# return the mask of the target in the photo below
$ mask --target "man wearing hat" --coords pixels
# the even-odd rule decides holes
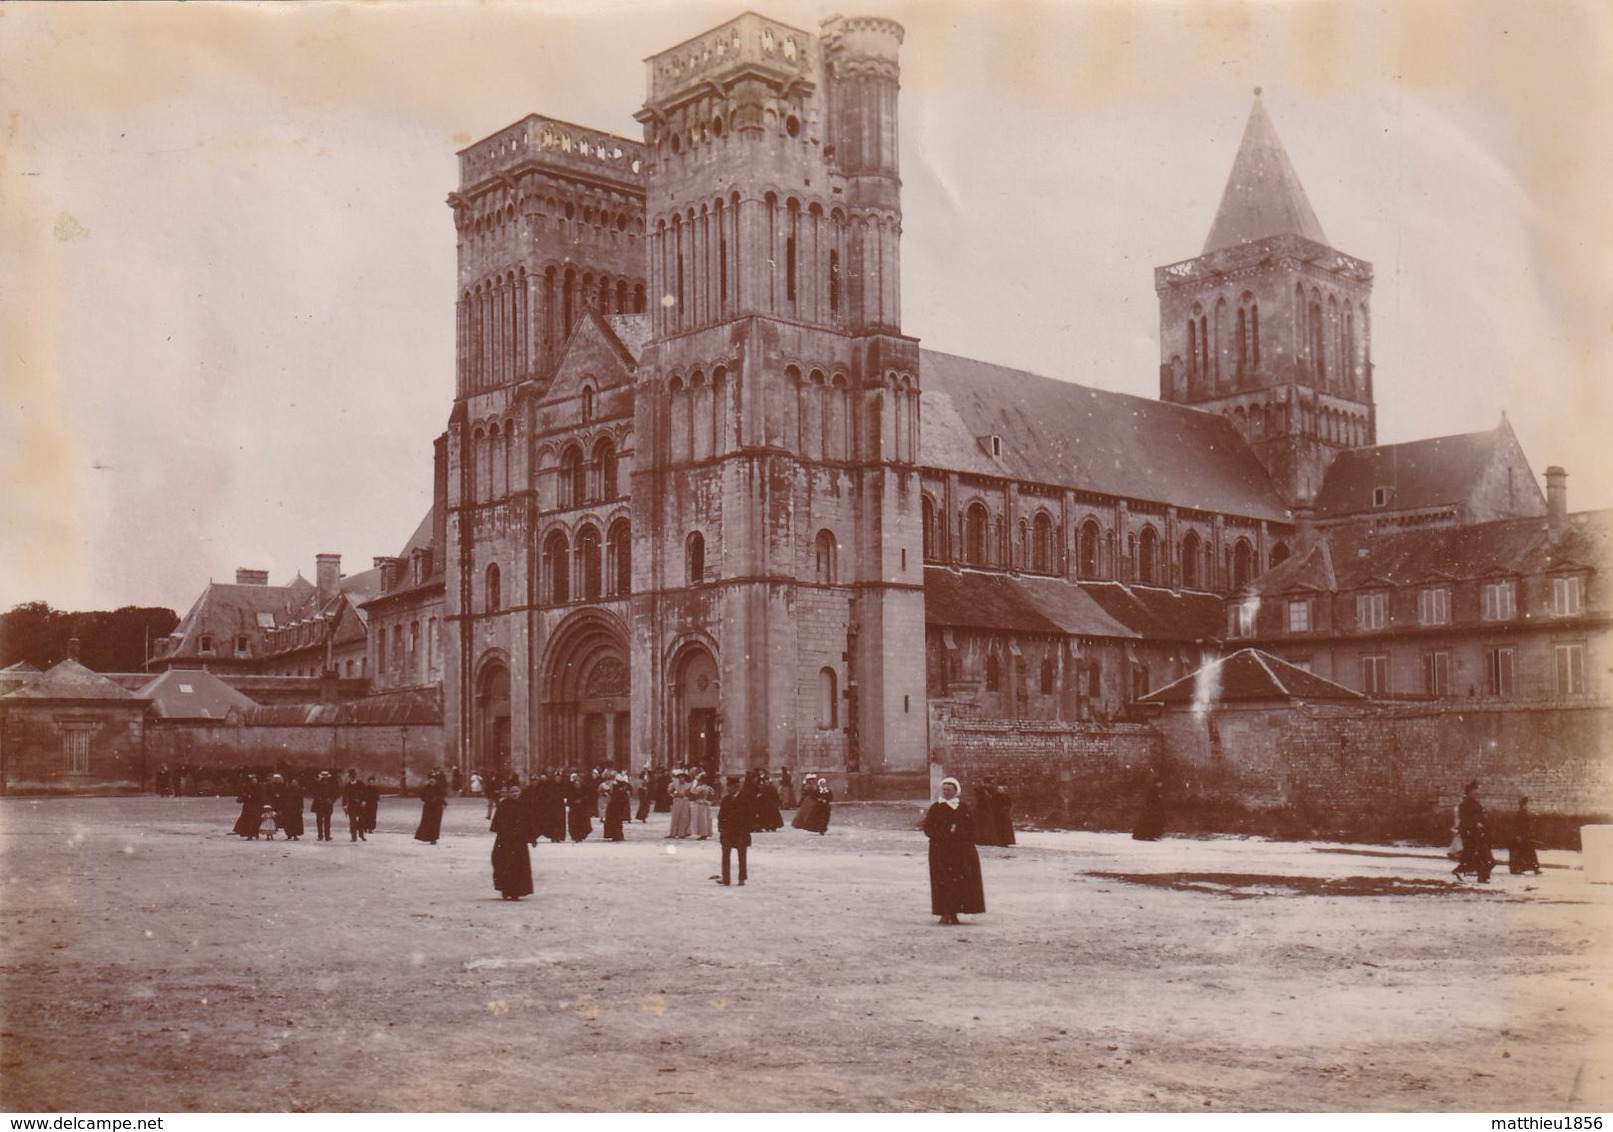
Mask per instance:
[[[742,785],[738,776],[730,776],[727,781],[727,789],[720,803],[717,821],[719,838],[722,850],[721,878],[717,883],[724,886],[730,885],[730,860],[732,850],[738,850],[738,886],[744,886],[747,878],[747,853],[756,816],[757,788],[755,777],[747,775]]]
[[[624,826],[631,818],[631,794],[628,776],[617,771],[604,787],[607,796],[603,819],[605,840],[619,842],[625,840]]]
[[[331,820],[337,795],[336,785],[329,770],[319,771],[312,790],[311,807],[316,818],[316,840],[327,841],[331,840]]]

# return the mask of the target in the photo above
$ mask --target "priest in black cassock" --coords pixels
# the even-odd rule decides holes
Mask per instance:
[[[492,852],[493,884],[505,900],[518,900],[534,891],[528,840],[529,832],[525,812],[518,799],[518,793],[513,784],[504,788],[503,796],[497,804],[490,827],[496,836]]]
[[[978,853],[974,844],[972,811],[961,800],[958,780],[948,777],[941,782],[941,798],[932,804],[925,816],[923,828],[929,840],[929,866],[933,914],[938,915],[942,925],[957,925],[959,913],[976,914],[985,912],[982,877]]]

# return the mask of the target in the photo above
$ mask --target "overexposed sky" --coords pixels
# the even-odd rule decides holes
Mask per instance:
[[[444,198],[457,182],[456,150],[533,111],[636,137],[646,57],[732,17],[740,3],[640,2],[0,5],[0,608],[39,598],[66,609],[169,604],[182,614],[209,579],[232,580],[238,565],[312,577],[315,553],[340,552],[348,573],[400,548],[430,504],[431,440],[446,425],[453,389],[454,228]],[[1536,469],[1565,465],[1574,509],[1613,506],[1613,461],[1602,455],[1613,418],[1613,67],[1613,16],[1599,2],[1428,1],[1408,3],[816,3],[794,0],[752,6],[810,31],[833,12],[887,14],[903,22],[904,329],[932,347],[1119,391],[1157,395],[1158,325],[1151,270],[1201,251],[1257,85],[1331,243],[1375,265],[1373,344],[1381,442],[1491,428],[1505,410]]]

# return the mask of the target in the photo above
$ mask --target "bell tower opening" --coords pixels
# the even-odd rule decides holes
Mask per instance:
[[[1257,89],[1243,137],[1204,248],[1198,257],[1155,270],[1160,309],[1160,399],[1223,414],[1240,430],[1291,505],[1313,499],[1334,456],[1343,449],[1376,443],[1370,334],[1371,265],[1330,246]]]

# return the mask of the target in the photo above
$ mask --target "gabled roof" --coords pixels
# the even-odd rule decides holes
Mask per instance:
[[[1134,637],[1139,634],[1106,613],[1080,585],[1058,578],[1018,576],[969,570],[955,571],[940,567],[925,567],[925,619],[929,626],[1034,634],[1115,637]]]
[[[0,675],[30,675],[39,673],[41,670],[26,661],[19,661],[0,670]]]
[[[1193,703],[1201,697],[1208,707],[1233,702],[1298,700],[1363,700],[1362,694],[1310,673],[1268,653],[1252,648],[1244,648],[1227,657],[1209,662],[1192,674],[1140,697],[1138,702],[1149,704],[1170,704]]]
[[[1505,421],[1494,429],[1342,451],[1330,466],[1314,505],[1318,519],[1386,512],[1403,512],[1464,505],[1478,492],[1486,473],[1498,460],[1513,459],[1520,462],[1528,478],[1522,512],[1539,513],[1543,508],[1540,492]],[[1374,507],[1374,493],[1377,488],[1388,488],[1385,504]]]
[[[603,320],[635,366],[642,355],[643,349],[653,333],[649,314],[619,314],[605,317]]]
[[[1196,409],[1060,381],[1005,367],[926,350],[921,352],[923,422],[920,459],[928,467],[1058,485],[1193,509],[1281,521],[1289,517],[1266,472],[1229,419]],[[981,438],[1001,436],[1002,456],[989,455]]]
[[[1295,234],[1324,245],[1328,243],[1296,173],[1266,111],[1257,89],[1244,134],[1202,254],[1285,234]]]
[[[210,583],[170,635],[171,647],[158,658],[200,657],[200,641],[203,636],[213,637],[213,653],[220,656],[233,655],[233,637],[244,634],[257,642],[269,627],[283,627],[299,617],[314,612],[310,607],[317,593],[314,585],[299,575],[289,585],[277,586]]]
[[[1613,514],[1604,511],[1573,513],[1556,529],[1544,518],[1530,517],[1425,529],[1388,528],[1375,532],[1359,525],[1330,528],[1319,535],[1318,545],[1276,566],[1248,587],[1255,594],[1277,595],[1309,587],[1336,592],[1367,588],[1417,585],[1441,581],[1538,574],[1586,563],[1607,562],[1613,542]],[[1324,572],[1316,564],[1325,560],[1332,567]]]
[[[155,714],[167,719],[224,719],[232,708],[246,709],[256,706],[254,701],[205,670],[186,670],[172,669],[154,678],[140,689],[139,696],[152,700]]]
[[[130,700],[136,698],[117,683],[103,675],[95,672],[74,659],[64,659],[45,672],[35,676],[3,697],[9,700],[49,699],[54,700]]]

